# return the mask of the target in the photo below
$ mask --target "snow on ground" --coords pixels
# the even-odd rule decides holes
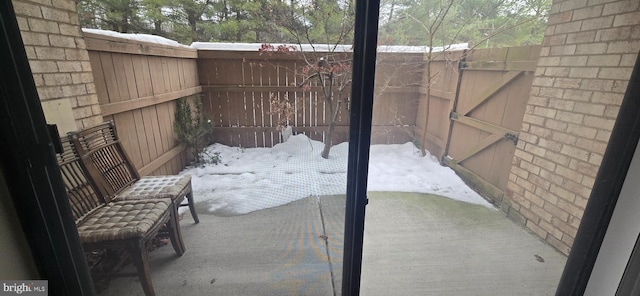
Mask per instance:
[[[304,135],[294,135],[287,142],[276,145],[272,148],[241,148],[215,144],[205,149],[210,156],[219,153],[221,164],[185,169],[181,174],[191,174],[194,194],[198,202],[208,202],[210,212],[222,216],[245,214],[259,210],[278,206],[311,196],[346,194],[348,143],[342,143],[332,147],[329,159],[322,159],[320,155],[323,146],[321,142],[311,140]],[[470,203],[492,206],[470,188],[449,168],[441,166],[433,156],[422,157],[418,149],[410,143],[399,145],[375,145],[371,146],[368,191],[389,191],[431,193]]]

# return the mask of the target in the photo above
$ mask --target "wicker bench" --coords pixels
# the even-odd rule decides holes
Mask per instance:
[[[94,127],[84,129],[71,134],[74,146],[80,157],[88,169],[89,177],[94,180],[102,194],[116,201],[145,199],[152,198],[170,198],[176,208],[183,206],[188,206],[195,223],[199,223],[199,219],[195,210],[190,175],[154,176],[141,177],[127,155],[118,138],[113,121],[109,121]],[[186,197],[187,204],[183,204]]]
[[[57,155],[58,162],[70,205],[73,213],[80,239],[85,252],[102,249],[119,249],[128,253],[138,272],[131,274],[113,274],[108,276],[138,276],[146,296],[155,295],[150,274],[148,252],[152,239],[165,227],[175,252],[180,256],[184,253],[185,248],[180,231],[177,212],[170,198],[118,201],[113,202],[106,200],[86,173],[87,169],[81,161],[72,144],[70,136],[61,139],[63,151]]]

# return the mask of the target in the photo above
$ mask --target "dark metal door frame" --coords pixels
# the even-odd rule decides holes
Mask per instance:
[[[357,0],[355,22],[353,63],[352,68],[352,106],[350,115],[349,148],[344,243],[342,291],[343,296],[359,295],[364,227],[365,209],[367,202],[366,194],[373,105],[373,97],[377,48],[379,0]]]
[[[616,296],[640,295],[640,236],[638,236],[630,258],[616,293]]]
[[[6,181],[22,227],[41,278],[49,281],[49,295],[95,295],[86,261],[66,197],[59,170],[57,166],[52,140],[47,127],[27,58],[11,1],[0,1],[0,141],[2,148],[0,155],[0,164],[4,169]]]

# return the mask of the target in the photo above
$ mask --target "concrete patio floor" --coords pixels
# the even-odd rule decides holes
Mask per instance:
[[[553,295],[567,258],[506,217],[500,211],[432,195],[409,193],[377,193],[370,193],[366,216],[361,288],[361,295],[489,295],[493,296],[534,295]],[[282,206],[235,217],[220,217],[206,214],[206,204],[199,204],[200,224],[194,224],[189,214],[185,214],[181,224],[187,251],[182,257],[177,257],[169,244],[151,252],[150,260],[154,287],[157,295],[340,295],[344,218],[344,196],[329,196],[319,198],[311,197]],[[113,279],[108,288],[98,295],[144,295],[136,277]]]

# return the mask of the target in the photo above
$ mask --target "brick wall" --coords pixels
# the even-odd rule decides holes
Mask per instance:
[[[77,128],[92,126],[102,121],[101,112],[99,107],[88,54],[80,28],[74,0],[13,0],[14,9],[16,13],[23,40],[40,99],[44,103],[54,101],[65,104],[56,104],[56,106],[69,106]],[[64,107],[49,112],[45,107],[45,115],[50,123],[53,113],[65,112]]]
[[[533,84],[522,127],[521,134],[509,180],[507,194],[508,214],[562,252],[568,254],[572,245],[618,112],[640,45],[640,1],[582,0],[554,0],[552,6]]]

